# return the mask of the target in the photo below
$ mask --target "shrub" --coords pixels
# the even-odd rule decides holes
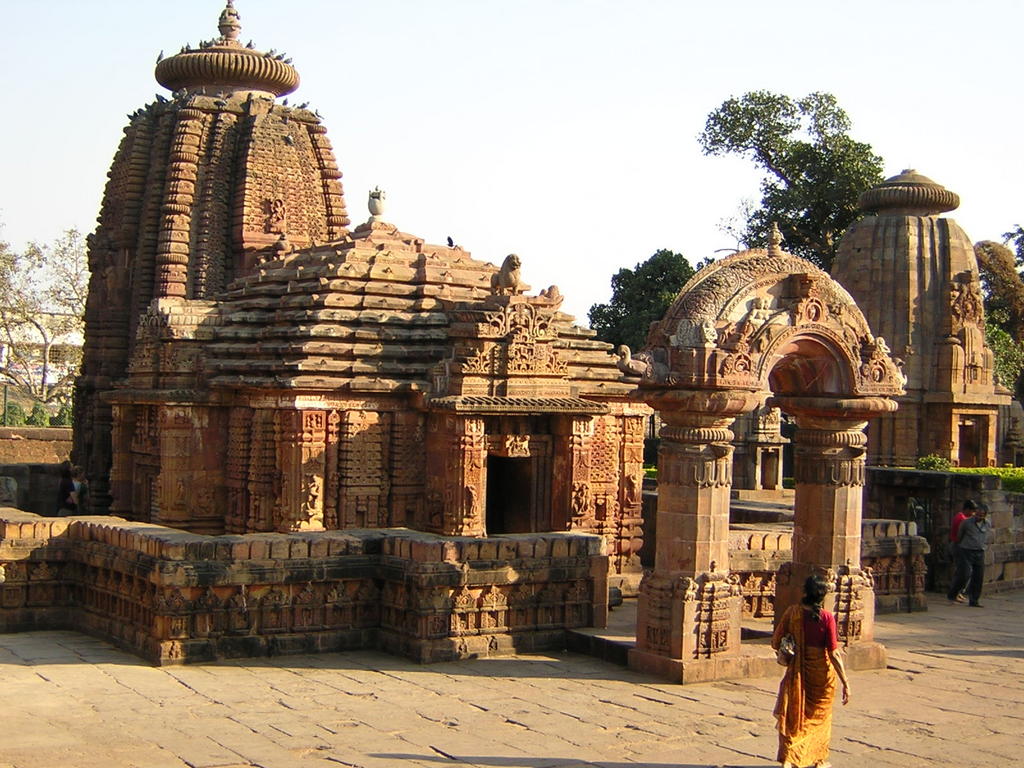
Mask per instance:
[[[916,465],[916,469],[920,470],[939,471],[949,471],[952,466],[949,460],[935,454],[929,454],[918,459]]]
[[[1024,467],[982,467],[980,468],[952,468],[950,471],[962,474],[994,475],[1000,478],[1003,490],[1015,493],[1024,493]]]
[[[17,403],[8,403],[5,414],[5,424],[8,426],[24,426],[26,422],[26,415],[21,405]]]
[[[49,415],[46,409],[42,404],[37,402],[33,406],[31,412],[26,419],[26,423],[31,426],[41,427],[45,427],[49,425]]]
[[[49,425],[52,427],[68,427],[72,426],[72,409],[70,405],[62,405],[55,416],[51,416],[49,420]]]

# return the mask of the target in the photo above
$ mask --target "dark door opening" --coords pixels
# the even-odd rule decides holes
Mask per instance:
[[[534,533],[533,522],[534,483],[533,472],[534,462],[529,458],[509,458],[498,456],[488,456],[487,464],[486,515],[486,530],[489,535],[511,533]]]
[[[981,457],[979,427],[975,420],[966,419],[960,422],[958,438],[959,440],[958,463],[961,467],[979,467]]]

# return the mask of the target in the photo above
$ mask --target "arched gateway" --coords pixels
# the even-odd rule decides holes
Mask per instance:
[[[683,289],[661,322],[653,325],[644,350],[631,361],[643,378],[636,395],[661,413],[662,422],[655,568],[642,582],[637,625],[637,644],[630,657],[630,666],[686,682],[744,676],[752,663],[740,654],[741,591],[738,579],[728,569],[729,506],[732,471],[732,423],[735,417],[768,402],[796,419],[795,456],[796,496],[792,562],[781,569],[776,590],[776,616],[799,597],[805,577],[815,571],[824,572],[835,585],[835,613],[851,666],[863,668],[885,664],[884,648],[873,641],[873,592],[870,576],[860,569],[860,533],[867,420],[896,408],[894,397],[902,393],[903,376],[882,338],[874,336],[850,295],[824,272],[804,260],[779,250],[777,232],[770,247],[737,253],[700,271]]]

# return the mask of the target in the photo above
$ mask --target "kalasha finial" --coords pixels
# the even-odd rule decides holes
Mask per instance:
[[[240,15],[233,5],[233,0],[226,0],[226,5],[219,18],[219,22],[218,26],[223,40],[236,42],[241,30]]]
[[[383,220],[382,217],[385,211],[385,207],[386,193],[377,186],[373,190],[369,192],[368,199],[368,207],[371,214],[370,221],[378,222]]]
[[[777,256],[781,254],[781,249],[782,237],[776,222],[774,220],[771,224],[771,228],[768,243],[768,255],[773,256]]]

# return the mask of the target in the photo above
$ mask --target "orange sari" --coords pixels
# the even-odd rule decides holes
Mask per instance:
[[[780,686],[774,713],[779,734],[778,763],[790,762],[798,766],[813,765],[828,761],[832,719],[832,708],[836,687],[836,674],[826,649],[805,646],[803,623],[805,608],[798,604],[788,608],[775,629],[772,646],[777,649],[781,638],[788,633],[796,640],[796,656],[789,665]]]

